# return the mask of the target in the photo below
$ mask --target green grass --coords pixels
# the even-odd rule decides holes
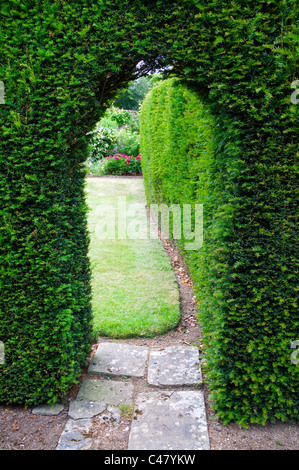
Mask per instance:
[[[164,333],[176,326],[180,318],[179,293],[170,261],[159,239],[152,239],[148,236],[140,239],[104,239],[99,235],[102,231],[100,221],[103,214],[103,209],[108,204],[111,209],[108,220],[112,220],[112,209],[118,208],[119,196],[126,197],[126,204],[131,209],[133,203],[138,210],[137,214],[141,234],[149,228],[145,210],[146,203],[142,179],[116,178],[102,178],[87,178],[87,201],[90,211],[88,220],[91,240],[90,249],[90,257],[92,269],[92,278],[94,329],[95,334],[101,334],[117,338],[139,336],[152,336]],[[127,220],[133,226],[137,225],[133,214],[128,214]],[[118,224],[118,217],[116,217],[116,227]]]

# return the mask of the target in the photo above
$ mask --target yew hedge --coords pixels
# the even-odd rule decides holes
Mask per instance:
[[[298,311],[296,299],[298,261],[296,253],[295,218],[295,201],[290,195],[296,173],[293,163],[286,158],[282,169],[283,156],[266,158],[267,139],[261,142],[260,152],[254,157],[256,150],[254,143],[250,144],[247,133],[240,130],[239,115],[228,120],[224,113],[212,114],[209,104],[201,100],[200,95],[175,79],[171,79],[154,88],[146,97],[141,110],[141,142],[142,166],[148,203],[181,204],[203,204],[204,224],[204,239],[202,248],[194,250],[183,250],[187,239],[177,240],[189,267],[199,301],[199,317],[202,325],[206,364],[205,368],[215,410],[225,423],[234,420],[246,426],[251,422],[264,423],[269,419],[296,419],[298,415],[298,366],[291,361],[291,343],[298,335]]]
[[[229,1],[208,0],[154,1],[79,0],[71,3],[60,0],[8,0],[0,6],[0,79],[5,85],[5,104],[0,104],[0,122],[2,137],[0,144],[0,339],[5,345],[5,364],[0,366],[0,401],[8,403],[38,403],[60,399],[77,379],[90,350],[91,296],[86,217],[84,161],[87,157],[88,135],[115,97],[118,90],[137,77],[166,65],[206,100],[220,135],[215,166],[219,201],[216,229],[212,231],[219,268],[211,260],[211,269],[215,274],[206,298],[217,304],[216,313],[211,309],[211,321],[216,323],[217,344],[228,344],[239,358],[222,355],[225,348],[216,356],[215,399],[220,413],[230,419],[252,416],[252,420],[259,420],[263,409],[252,404],[263,402],[266,414],[284,417],[297,415],[294,391],[297,369],[288,359],[289,340],[293,340],[298,319],[294,289],[296,249],[295,221],[295,158],[298,140],[298,106],[290,102],[291,84],[299,76],[296,52],[298,48],[297,4],[296,0]],[[238,351],[240,329],[245,332],[243,350]],[[256,365],[254,375],[246,381],[252,368],[252,360]],[[236,390],[242,390],[240,380],[247,391],[236,396]],[[270,379],[265,386],[260,385],[268,375]],[[252,398],[247,393],[251,386]]]

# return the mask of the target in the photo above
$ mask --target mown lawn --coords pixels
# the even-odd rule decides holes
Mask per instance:
[[[151,336],[164,333],[175,326],[180,318],[179,293],[170,261],[163,247],[162,242],[149,236],[148,222],[145,209],[146,203],[142,179],[101,177],[87,179],[87,200],[90,210],[88,221],[91,239],[90,250],[90,256],[92,271],[94,333],[114,337]],[[105,240],[103,219],[108,223],[116,227],[115,239],[111,239],[111,234]],[[122,231],[118,234],[118,219],[122,217],[123,227],[128,227],[131,238],[122,236]],[[134,230],[144,238],[133,239]],[[125,213],[119,210],[120,204],[128,209]],[[123,222],[126,214],[127,223]],[[115,215],[115,224],[112,222]]]

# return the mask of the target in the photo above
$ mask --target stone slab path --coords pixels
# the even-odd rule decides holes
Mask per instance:
[[[75,401],[71,402],[68,411],[69,418],[58,443],[57,450],[80,450],[99,449],[97,437],[94,428],[109,423],[113,424],[112,429],[118,429],[122,422],[122,412],[132,409],[131,424],[125,431],[129,432],[127,450],[210,450],[203,392],[200,390],[202,379],[197,347],[181,346],[159,349],[153,349],[142,346],[113,342],[105,342],[100,344],[90,363],[88,371],[89,376],[83,381]],[[136,377],[143,382],[135,384]]]
[[[97,350],[91,361],[88,371],[91,375],[108,376],[128,376],[141,377],[145,374],[145,369],[148,353],[148,347],[137,346],[119,343],[120,344],[110,343],[103,343],[99,345]]]
[[[206,425],[205,407],[203,399],[203,395],[201,391],[173,391],[171,392],[153,392],[140,394],[137,399],[135,409],[137,416],[136,420],[133,420],[130,435],[128,449],[131,450],[204,450],[209,448],[209,443]]]
[[[202,383],[201,372],[198,354],[198,350],[196,347],[175,346],[156,351],[152,350],[150,355],[148,373],[148,383],[151,385],[160,386],[164,385],[169,386],[185,386],[201,384]]]

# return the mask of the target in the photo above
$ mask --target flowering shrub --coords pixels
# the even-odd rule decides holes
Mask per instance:
[[[93,164],[99,161],[100,158],[109,155],[115,144],[117,136],[117,131],[114,129],[107,126],[98,124],[94,130],[88,134],[92,136],[90,138],[89,149],[89,162]]]
[[[100,160],[104,159],[113,154],[126,154],[135,157],[139,154],[139,122],[138,113],[112,107],[107,110],[102,118],[97,124],[93,130],[87,133],[89,137],[88,158],[86,164],[87,167],[97,171]]]
[[[124,154],[113,154],[115,155],[110,155],[104,159],[100,160],[100,162],[103,166],[102,174],[109,175],[137,175],[141,174],[141,156],[140,154],[135,157],[130,155],[128,157]]]
[[[136,157],[139,153],[139,132],[133,131],[132,131],[127,127],[121,129],[120,130],[117,137],[117,142],[116,146],[119,154],[127,154]]]

